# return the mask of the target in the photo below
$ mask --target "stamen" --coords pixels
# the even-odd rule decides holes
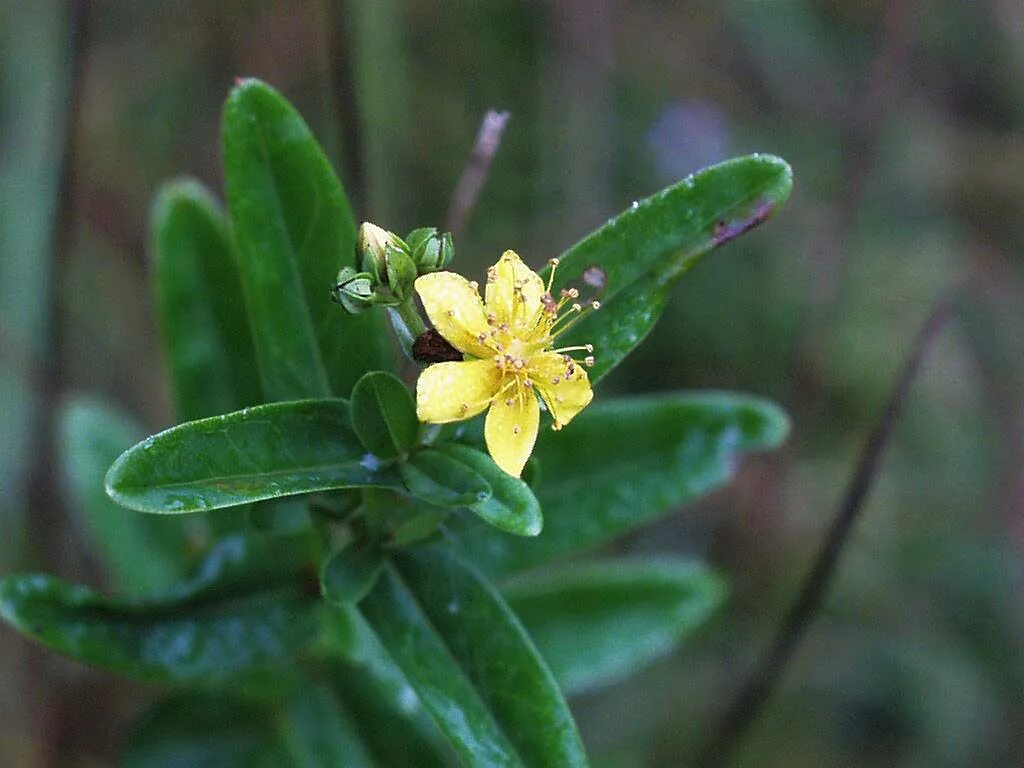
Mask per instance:
[[[550,295],[554,277],[560,262],[559,258],[551,258],[548,262],[551,268],[548,279],[546,289],[547,294]]]
[[[477,281],[471,281],[470,280],[469,285],[474,291],[478,291],[479,285]]]
[[[595,363],[595,358],[591,355],[584,358],[584,364],[588,367],[593,367]]]

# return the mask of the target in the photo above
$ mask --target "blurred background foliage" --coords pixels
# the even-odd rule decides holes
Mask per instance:
[[[81,392],[127,409],[150,433],[171,424],[171,407],[156,343],[146,245],[148,207],[161,180],[188,172],[220,190],[218,127],[221,103],[236,75],[257,75],[281,90],[302,111],[344,178],[358,213],[396,231],[440,224],[485,109],[508,108],[513,116],[473,219],[457,244],[460,271],[477,273],[509,246],[537,266],[619,210],[704,165],[750,151],[771,151],[791,162],[797,183],[792,200],[770,224],[709,259],[684,280],[653,336],[602,386],[603,392],[728,387],[776,398],[791,411],[795,428],[785,450],[748,461],[732,486],[616,546],[630,554],[689,552],[718,566],[732,585],[727,609],[693,643],[635,679],[572,701],[598,766],[678,766],[696,752],[768,639],[801,580],[916,328],[938,298],[955,293],[963,310],[925,364],[827,603],[779,691],[734,757],[735,766],[1004,766],[1020,764],[1024,743],[1021,588],[1024,523],[1024,282],[1024,7],[1016,0],[687,0],[436,1],[422,0],[152,0],[3,0],[0,14],[0,572],[31,568],[110,587],[60,468],[59,410]],[[35,650],[6,627],[0,630],[0,765],[83,766],[108,763],[126,726],[153,694]]]

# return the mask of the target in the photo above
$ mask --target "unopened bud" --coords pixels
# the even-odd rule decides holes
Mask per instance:
[[[362,222],[359,231],[357,245],[357,257],[361,270],[371,274],[377,282],[387,282],[387,249],[392,248],[408,252],[408,248],[404,242],[394,234],[370,222]]]
[[[394,296],[400,301],[404,301],[412,295],[414,283],[417,277],[416,265],[406,251],[388,246],[385,257],[387,266],[387,284]]]
[[[381,302],[375,290],[373,275],[365,272],[357,272],[353,267],[344,267],[338,274],[336,283],[332,290],[332,298],[351,314],[357,314]]]
[[[436,228],[427,228],[414,229],[407,237],[409,251],[420,275],[442,269],[450,263],[454,255],[454,248],[451,233],[439,233]]]

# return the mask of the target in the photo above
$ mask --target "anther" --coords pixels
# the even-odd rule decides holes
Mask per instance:
[[[513,398],[510,398],[506,399],[505,403],[507,407],[513,407],[515,403],[515,399]]]
[[[453,318],[455,315],[455,311],[451,309],[449,309],[446,313],[449,318]]]
[[[558,376],[554,376],[552,379],[552,385],[556,385],[560,382],[561,378]]]
[[[513,434],[519,435],[520,431],[520,427],[517,425],[513,427]]]
[[[552,267],[557,267],[561,261],[557,258],[551,258],[548,260],[548,264]]]
[[[575,312],[579,312],[582,310],[582,306],[578,303],[574,303],[571,308],[571,311]]]
[[[583,363],[588,367],[593,367],[595,363],[595,359],[593,355],[588,355],[590,356],[585,357]]]
[[[588,343],[584,345],[585,348],[588,353],[593,353],[594,349],[593,344]]]
[[[470,280],[469,285],[474,291],[478,290],[479,286],[478,282],[476,281],[471,281]]]
[[[593,310],[599,310],[601,306],[600,302],[596,300],[593,300],[590,305]]]

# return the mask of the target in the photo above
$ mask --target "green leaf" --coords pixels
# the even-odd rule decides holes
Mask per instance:
[[[352,391],[353,426],[357,435],[367,450],[382,459],[388,459],[407,454],[416,444],[419,430],[419,425],[412,396],[403,383],[393,375],[382,371],[374,371],[366,374],[358,381]]]
[[[181,421],[197,419],[256,404],[262,400],[255,357],[229,225],[216,199],[197,181],[185,179],[166,184],[157,195],[151,218],[151,249],[154,262],[156,296],[164,354],[171,379],[177,420]]]
[[[383,566],[383,558],[378,549],[369,545],[355,545],[351,544],[337,550],[325,559],[321,571],[321,591],[324,598],[335,605],[355,604],[362,600],[375,584]]]
[[[87,398],[74,398],[64,402],[58,419],[63,473],[75,505],[81,512],[94,546],[99,552],[118,589],[131,594],[145,594],[167,588],[182,578],[189,560],[189,521],[137,515],[114,504],[105,492],[102,479],[106,470],[119,454],[143,436],[141,428],[129,417],[106,405]]]
[[[403,488],[395,471],[364,452],[351,428],[348,402],[343,400],[329,399],[268,404],[180,425],[148,438],[128,450],[111,466],[106,478],[107,493],[119,504],[146,513],[184,513],[210,510],[262,500],[316,491],[363,486]]]
[[[467,506],[481,518],[501,531],[519,536],[533,537],[541,533],[544,521],[541,511],[541,506],[528,485],[520,479],[507,474],[495,465],[490,457],[471,447],[452,443],[438,445],[437,450],[467,466],[481,477],[491,486],[492,492],[490,498]]]
[[[605,289],[600,296],[602,308],[580,320],[558,343],[564,345],[594,344],[596,364],[589,372],[592,382],[597,382],[629,353],[646,336],[662,312],[671,286],[707,252],[729,241],[765,220],[787,199],[792,187],[792,169],[780,158],[757,154],[730,160],[708,168],[632,206],[565,252],[560,259],[554,287],[557,291],[570,282],[578,282],[588,267],[597,266],[604,272]]]
[[[280,731],[291,759],[288,764],[298,768],[373,768],[377,765],[361,737],[357,725],[327,683],[309,679],[288,703],[279,722]]]
[[[341,266],[355,266],[356,225],[343,189],[305,122],[281,95],[258,80],[244,80],[232,90],[225,105],[222,128],[224,165],[228,204],[238,248],[240,271],[265,395],[274,400],[324,396],[332,392],[346,396],[364,371],[389,367],[392,363],[386,344],[387,338],[379,313],[347,314],[330,300],[330,290]]]
[[[721,580],[706,567],[692,562],[665,560],[654,562],[605,561],[591,564],[566,566],[517,577],[504,585],[503,593],[537,645],[565,693],[575,694],[622,679],[671,650],[685,637],[701,627],[721,604],[725,593]]]
[[[375,674],[364,665],[345,665],[338,668],[334,682],[345,705],[359,725],[360,736],[380,765],[389,768],[443,768],[451,763],[439,757],[444,744],[435,724],[426,715],[414,691],[403,678],[396,690],[381,683]]]
[[[414,454],[398,468],[409,493],[428,503],[448,507],[472,506],[487,502],[492,495],[492,488],[486,480],[465,464],[437,450],[425,449]]]
[[[139,679],[173,682],[219,682],[236,675],[280,668],[317,637],[322,628],[322,604],[310,579],[313,548],[310,539],[265,539],[257,537],[229,537],[217,543],[195,579],[161,598],[117,599],[44,575],[13,575],[0,581],[0,617],[48,647],[88,664]]]
[[[778,447],[788,434],[789,420],[779,407],[762,399],[736,394],[707,392],[595,401],[562,432],[544,431],[534,452],[542,467],[535,491],[547,518],[544,534],[530,541],[510,539],[467,518],[452,519],[447,525],[460,550],[489,574],[503,574],[519,571],[574,552],[591,549],[690,502],[730,481],[743,454]]]
[[[462,760],[469,766],[586,766],[582,745],[563,696],[528,635],[496,591],[483,578],[444,547],[435,546],[398,554],[359,608]]]
[[[173,694],[157,703],[137,723],[127,741],[118,764],[122,768],[278,768],[290,764],[275,729],[273,716],[263,707],[237,698],[226,692],[211,693],[196,691],[186,691]]]

